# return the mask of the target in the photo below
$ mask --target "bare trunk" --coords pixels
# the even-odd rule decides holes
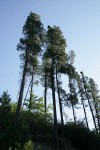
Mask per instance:
[[[87,128],[89,128],[89,125],[88,124],[86,112],[84,102],[82,95],[81,93],[82,103],[82,104],[84,112],[86,124]]]
[[[54,122],[55,135],[56,137],[57,145],[56,149],[58,150],[58,130],[57,121],[57,117],[56,104],[55,91],[55,85],[54,72],[54,62],[52,59],[51,72],[51,82],[52,92],[53,104],[53,108]]]
[[[44,98],[44,103],[45,115],[47,111],[46,112],[47,108],[47,75],[45,71],[45,85]]]
[[[34,71],[34,67],[33,65],[33,69],[31,81],[31,85],[30,96],[29,109],[29,113],[31,111],[32,99],[33,86],[33,81]]]
[[[91,105],[87,92],[86,93],[88,102],[92,116],[94,124],[94,125],[97,132],[97,128],[94,115]]]
[[[28,59],[27,52],[26,54],[26,58],[24,67],[23,72],[21,83],[19,95],[17,107],[16,112],[16,118],[17,120],[20,114],[21,107],[22,103],[23,95],[25,83],[25,79],[27,70]]]
[[[57,89],[59,102],[60,114],[61,119],[62,133],[63,143],[62,147],[63,145],[63,150],[65,150],[64,136],[64,122],[63,118],[62,105],[60,95],[59,83],[57,75],[57,67],[56,69],[56,77]]]
[[[87,117],[85,106],[84,102],[83,93],[82,94],[83,90],[81,91],[80,83],[79,85],[79,89],[81,92],[81,95],[80,93],[81,96],[82,104],[85,117],[86,125],[89,130],[89,127]]]
[[[76,119],[74,107],[73,103],[73,99],[71,103],[72,105],[72,109],[73,113],[74,123],[76,123]]]
[[[73,113],[74,123],[76,123],[76,119],[74,107],[73,100],[72,98],[71,101],[72,109]],[[69,81],[70,93],[72,96],[71,86],[70,84],[71,80],[69,76]]]

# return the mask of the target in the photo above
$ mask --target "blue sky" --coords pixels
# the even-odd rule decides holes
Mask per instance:
[[[18,44],[19,40],[22,36],[22,28],[24,24],[26,19],[30,12],[31,11],[40,15],[45,28],[47,28],[47,25],[51,25],[51,26],[55,25],[60,27],[64,35],[67,40],[67,46],[68,44],[66,51],[68,52],[70,50],[74,50],[76,54],[75,63],[75,67],[77,68],[78,72],[83,71],[85,75],[86,75],[92,78],[96,81],[100,89],[100,70],[99,72],[100,64],[100,0],[16,0],[8,0],[10,1],[5,0],[1,0],[0,3],[0,93],[1,95],[4,90],[8,90],[13,100],[16,100],[16,97],[18,93],[19,87],[19,82],[20,76],[19,74],[20,70],[19,65],[20,67],[19,52],[16,51],[17,42]]]

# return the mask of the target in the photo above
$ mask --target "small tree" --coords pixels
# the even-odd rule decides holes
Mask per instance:
[[[30,104],[30,99],[26,99],[26,102],[23,104],[27,107],[25,108],[32,112],[37,112],[44,113],[44,105],[43,98],[42,97],[38,98],[38,96],[36,96],[32,93],[31,97],[32,95],[31,99],[32,97],[31,102],[31,107]]]
[[[2,96],[0,98],[0,116],[1,114],[4,118],[4,115],[8,115],[7,114],[11,109],[10,103],[11,101],[10,94],[9,96],[8,91],[4,92],[3,92]]]

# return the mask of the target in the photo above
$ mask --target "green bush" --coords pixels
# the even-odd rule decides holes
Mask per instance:
[[[67,138],[71,141],[74,146],[75,147],[79,149],[80,150],[99,150],[100,148],[100,135],[96,133],[93,131],[91,131],[82,124],[80,123],[75,124],[73,123],[69,123],[65,125],[65,134],[66,140],[67,142]]]
[[[31,140],[30,140],[26,143],[25,144],[23,150],[33,150],[34,149],[33,144]]]

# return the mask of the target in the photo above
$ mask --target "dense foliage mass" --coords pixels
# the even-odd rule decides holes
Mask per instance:
[[[19,43],[17,46],[17,50],[20,51],[21,66],[22,70],[22,75],[19,94],[18,101],[13,103],[7,91],[3,93],[0,98],[0,150],[40,150],[44,149],[53,150],[53,149],[60,150],[69,150],[73,149],[80,150],[100,150],[100,98],[99,91],[97,85],[93,79],[85,76],[83,72],[79,73],[75,70],[74,63],[75,54],[72,49],[68,54],[66,51],[67,44],[61,29],[57,26],[52,27],[48,25],[47,31],[45,30],[41,21],[39,15],[35,14],[31,12],[28,17],[23,28],[23,38],[21,38]],[[37,98],[39,96],[34,95],[33,88],[36,84],[41,87],[42,84],[44,91],[44,97]],[[73,116],[73,121],[66,121],[66,124],[64,119],[65,115],[64,108],[68,108],[72,110]],[[88,114],[87,107],[90,112],[93,121],[94,130],[89,130],[90,124],[88,118]],[[76,108],[83,110],[83,115],[81,121],[77,118],[76,112]],[[66,81],[66,89],[63,88],[63,81],[62,76],[67,77],[65,83]],[[51,92],[51,97],[52,103],[49,105],[48,92]],[[24,91],[25,84],[28,89],[25,95]],[[60,121],[58,121],[58,110],[60,113]],[[45,148],[41,147],[44,145],[49,145]],[[58,99],[59,108],[57,108],[57,101]]]
[[[47,145],[52,145],[51,149],[56,149],[56,138],[54,130],[52,115],[53,114],[47,113],[45,116],[45,112],[42,111],[43,107],[42,105],[41,107],[40,102],[36,103],[34,99],[34,104],[37,105],[37,106],[33,112],[29,112],[28,110],[24,109],[21,110],[20,118],[19,118],[17,126],[17,128],[15,124],[15,117],[16,103],[11,103],[9,95],[5,92],[0,99],[2,99],[2,103],[0,100],[0,122],[1,120],[0,127],[0,148],[1,150],[5,150],[9,149],[10,150],[14,149],[19,150],[32,150],[36,147],[34,143],[40,143],[36,146],[39,147],[40,144]],[[75,147],[80,150],[85,150],[83,149],[90,150],[95,150],[100,149],[100,135],[96,133],[94,132],[96,131],[91,131],[81,123],[77,123],[69,122],[64,125],[64,142],[68,147],[70,149],[73,147],[71,146]],[[58,144],[59,150],[62,150],[63,148],[62,128],[61,124],[58,124]],[[39,149],[41,150],[42,145]]]

